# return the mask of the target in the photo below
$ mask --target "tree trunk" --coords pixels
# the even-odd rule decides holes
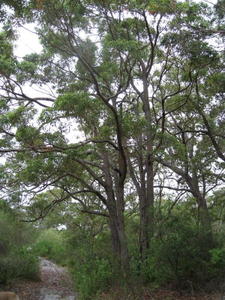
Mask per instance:
[[[199,235],[200,245],[202,249],[202,252],[207,254],[206,255],[208,256],[208,250],[212,248],[214,244],[213,239],[212,229],[210,216],[209,213],[206,201],[202,196],[201,198],[197,199],[198,204],[198,208],[199,228]]]
[[[109,226],[111,234],[112,246],[114,256],[117,264],[120,270],[125,274],[129,269],[129,261],[127,241],[125,232],[124,217],[124,181],[118,175],[117,170],[114,175],[110,170],[110,166],[109,157],[107,151],[103,151],[102,155],[104,166],[104,172],[105,176],[106,184],[105,190],[107,195],[107,206],[109,214]]]
[[[191,189],[193,195],[196,199],[196,201],[198,206],[198,210],[199,230],[199,235],[200,245],[203,253],[208,256],[208,250],[212,248],[214,243],[213,244],[213,239],[211,221],[208,209],[206,200],[204,196],[200,191],[198,181],[196,176],[192,176],[194,177],[190,179],[190,177],[189,176],[188,184]]]
[[[125,231],[123,216],[118,214],[115,207],[111,206],[109,210],[109,224],[111,235],[113,253],[115,260],[115,262],[120,271],[126,276],[129,271],[129,257],[128,253],[127,240],[126,236]]]
[[[146,133],[146,156],[144,162],[144,166],[146,170],[146,183],[141,185],[145,187],[145,193],[144,197],[140,199],[141,203],[140,204],[140,253],[143,260],[146,256],[153,235],[154,215],[154,181],[153,158],[153,140],[152,115],[149,102],[148,84],[146,70],[143,64],[143,93],[141,97],[143,105],[143,109],[147,123]]]
[[[141,190],[139,195],[140,207],[140,242],[139,240],[140,246],[140,250],[141,258],[144,259],[146,258],[147,252],[149,248],[151,239],[152,239],[154,228],[153,230],[154,222],[154,189],[153,185],[154,179],[153,162],[149,161],[147,169],[147,180],[146,185],[148,186],[144,189],[141,188]]]

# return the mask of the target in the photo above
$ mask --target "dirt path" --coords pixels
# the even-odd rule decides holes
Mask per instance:
[[[66,269],[55,264],[47,259],[41,258],[40,263],[40,277],[41,281],[37,282],[22,282],[18,283],[14,289],[19,295],[21,300],[78,300],[77,296],[74,292],[72,287],[73,285],[69,275]]]

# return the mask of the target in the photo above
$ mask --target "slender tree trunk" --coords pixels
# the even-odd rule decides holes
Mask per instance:
[[[154,189],[153,184],[154,178],[153,163],[149,161],[147,171],[147,177],[146,188],[141,188],[139,192],[140,210],[140,236],[139,238],[141,259],[145,259],[148,251],[153,234],[154,230]],[[144,184],[143,181],[141,186],[145,185]]]
[[[112,245],[113,254],[115,258],[118,262],[119,264],[120,258],[121,248],[120,244],[120,240],[117,228],[116,220],[116,216],[111,212],[109,215],[109,226],[111,235],[111,239]]]
[[[199,233],[200,245],[202,249],[202,253],[205,253],[205,255],[208,255],[208,250],[213,247],[213,239],[211,221],[208,209],[206,200],[203,194],[200,192],[199,187],[198,181],[196,176],[193,176],[193,178],[189,179],[188,183],[193,195],[196,199],[196,200],[198,207],[199,230]]]
[[[120,254],[120,258],[122,270],[125,275],[128,274],[129,270],[129,260],[128,249],[126,233],[125,229],[124,212],[125,208],[124,193],[124,183],[118,175],[119,174],[115,174],[114,180],[115,186],[116,209],[117,217],[117,227],[121,250]]]
[[[146,180],[144,177],[145,184],[142,183],[142,186],[145,186],[145,191],[144,198],[141,194],[140,203],[140,253],[143,260],[146,256],[153,235],[154,229],[153,230],[154,222],[154,180],[153,157],[153,143],[152,120],[152,115],[149,102],[147,75],[145,74],[143,77],[143,89],[144,87],[142,98],[143,105],[143,109],[147,123],[146,134],[146,149],[147,153],[144,161],[146,172]]]
[[[207,205],[206,200],[204,197],[199,197],[197,200],[198,204],[198,208],[199,226],[199,237],[201,245],[201,247],[203,250],[203,251],[207,252],[207,250],[212,248],[214,243],[213,241],[213,237],[212,230],[211,221]]]

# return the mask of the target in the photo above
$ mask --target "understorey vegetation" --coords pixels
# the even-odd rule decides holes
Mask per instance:
[[[216,3],[168,0],[124,0],[120,1],[88,0],[83,1],[65,0],[33,0],[5,1],[0,4],[0,20],[2,24],[0,35],[0,152],[2,157],[0,174],[1,197],[22,223],[31,223],[38,233],[32,247],[33,256],[45,256],[69,267],[81,299],[103,299],[111,289],[116,288],[126,295],[127,299],[138,299],[147,289],[152,290],[162,287],[193,293],[199,290],[212,291],[223,285],[225,266],[224,224],[225,106],[224,38],[225,30],[224,24],[225,2],[220,0]],[[41,51],[18,57],[15,46],[18,33],[24,25],[35,31],[42,47]]]
[[[0,288],[1,288],[11,283],[15,280],[27,279],[28,280],[38,280],[39,276],[38,271],[39,273],[38,257],[32,252],[32,245],[35,240],[36,234],[35,230],[29,226],[25,224],[18,221],[18,217],[16,213],[7,205],[1,199],[0,204]]]

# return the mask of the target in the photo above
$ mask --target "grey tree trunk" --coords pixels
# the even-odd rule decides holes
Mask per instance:
[[[127,243],[127,238],[126,238],[124,222],[123,217],[118,215],[114,206],[109,209],[109,229],[110,227],[112,245],[113,253],[117,266],[125,275],[129,270],[129,259]]]
[[[154,179],[153,162],[149,162],[148,164],[147,173],[147,177],[146,188],[144,189],[141,188],[139,195],[140,207],[140,238],[139,236],[140,249],[141,259],[145,259],[148,250],[150,245],[150,242],[153,236],[154,228],[154,189],[153,185]]]

